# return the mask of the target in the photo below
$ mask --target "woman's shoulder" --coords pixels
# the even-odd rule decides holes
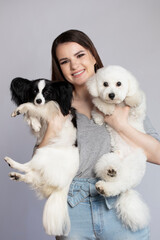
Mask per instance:
[[[153,137],[159,141],[160,141],[160,136],[159,135],[153,126],[149,117],[147,115],[144,121],[144,126],[145,132]]]

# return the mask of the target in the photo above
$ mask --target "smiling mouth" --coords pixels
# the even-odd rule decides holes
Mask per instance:
[[[82,70],[73,74],[72,75],[72,76],[77,77],[84,73],[85,70]]]

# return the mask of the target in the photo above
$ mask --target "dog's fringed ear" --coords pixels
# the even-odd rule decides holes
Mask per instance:
[[[60,90],[59,98],[57,99],[62,113],[64,116],[69,114],[69,113],[71,109],[72,100],[73,94],[73,87],[70,83],[66,82],[58,82],[59,86],[60,84],[59,92]]]
[[[97,79],[97,74],[95,74],[95,75],[88,79],[87,83],[86,83],[89,93],[94,97],[98,97],[99,96],[98,91],[97,85],[97,81],[96,77]]]
[[[15,105],[19,105],[28,101],[28,96],[29,92],[28,90],[30,86],[30,81],[26,79],[18,77],[13,79],[10,85],[11,97],[12,101],[13,101],[17,104]]]
[[[142,91],[140,91],[139,87],[138,82],[135,77],[131,74],[129,72],[128,83],[128,91],[127,95],[125,99],[125,103],[129,106],[132,107],[136,107],[140,105],[142,101]]]
[[[132,96],[133,95],[138,91],[139,87],[138,82],[134,76],[130,73],[129,72],[128,81],[128,91],[127,96]]]

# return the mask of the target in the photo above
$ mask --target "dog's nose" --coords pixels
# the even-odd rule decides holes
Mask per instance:
[[[37,99],[36,102],[37,104],[41,104],[42,102],[42,100],[41,99]]]
[[[113,100],[115,96],[115,94],[113,93],[111,93],[108,95],[111,100]]]

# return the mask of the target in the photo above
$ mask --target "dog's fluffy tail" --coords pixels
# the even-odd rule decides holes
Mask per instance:
[[[149,214],[149,210],[147,206],[143,201],[141,198],[141,197],[137,191],[133,190],[129,190],[124,193],[121,194],[116,203],[116,208],[118,216],[122,221],[125,226],[130,228],[132,231],[136,231],[145,227],[148,225],[150,216]]]
[[[70,230],[70,221],[68,213],[67,200],[68,187],[66,190],[66,188],[52,193],[46,202],[43,213],[43,225],[45,230],[48,235],[61,236],[61,235],[66,236],[67,236]]]

